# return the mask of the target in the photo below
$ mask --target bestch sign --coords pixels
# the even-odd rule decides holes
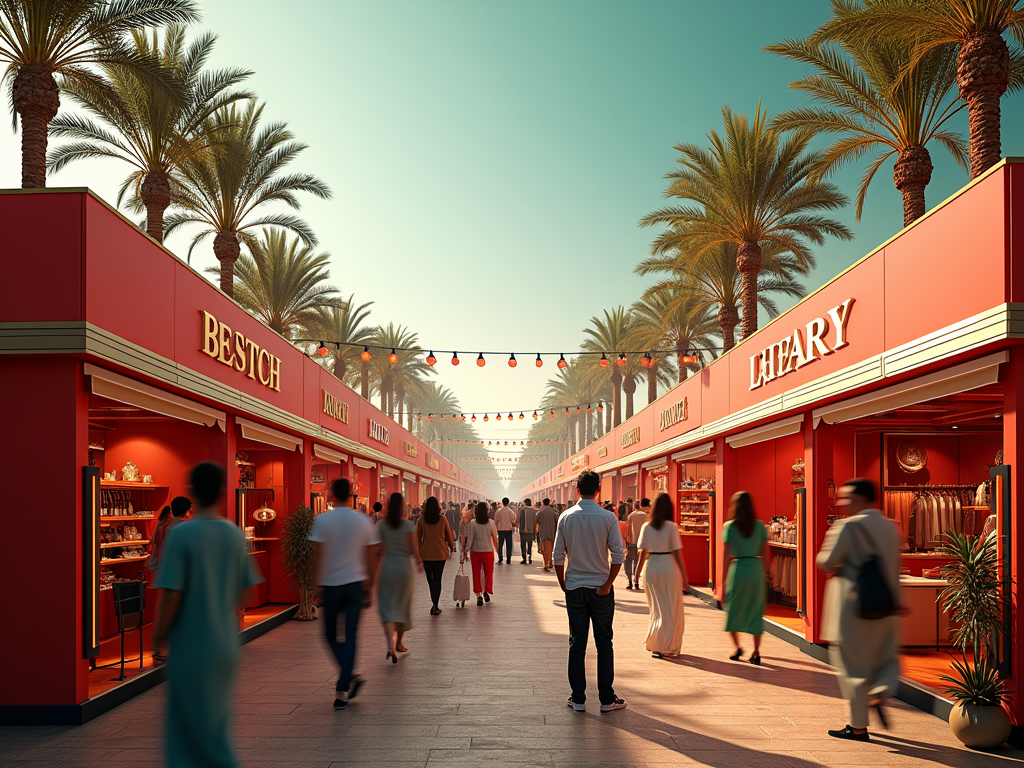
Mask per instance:
[[[827,317],[818,317],[807,323],[804,329],[798,328],[790,335],[750,357],[750,390],[754,390],[847,346],[846,329],[855,299],[851,298],[827,311]],[[834,331],[831,346],[827,338],[831,327]]]
[[[203,334],[201,351],[207,355],[247,376],[276,391],[280,391],[280,379],[281,359],[273,355],[239,332],[233,330],[227,325],[218,321],[214,316],[201,309]]]

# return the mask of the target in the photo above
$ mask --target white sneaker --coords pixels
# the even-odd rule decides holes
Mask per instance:
[[[624,708],[627,706],[625,700],[618,697],[615,697],[612,703],[606,704],[601,704],[600,711],[603,713],[609,712]]]
[[[577,712],[585,712],[585,703],[575,703],[570,695],[566,704]]]

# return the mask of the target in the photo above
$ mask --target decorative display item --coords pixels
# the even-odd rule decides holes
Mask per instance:
[[[273,521],[276,517],[276,511],[264,504],[253,512],[253,519],[261,523],[265,523]]]
[[[1003,449],[1000,448],[995,455],[994,460],[994,466],[1001,466],[1003,463]]]
[[[153,479],[152,475],[147,474],[142,476],[142,482],[146,484],[151,484],[153,483]]]
[[[139,471],[137,466],[132,461],[128,461],[122,470],[122,479],[126,482],[139,482]]]
[[[322,470],[314,467],[311,471],[311,484],[315,484],[320,485],[324,484],[325,480]]]
[[[918,472],[926,467],[928,458],[927,450],[922,442],[918,440],[904,440],[897,445],[896,457],[898,465],[906,472],[912,474]]]
[[[802,457],[797,459],[791,468],[791,485],[802,486],[805,482],[805,462]]]

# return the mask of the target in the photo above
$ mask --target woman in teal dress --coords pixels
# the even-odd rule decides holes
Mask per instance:
[[[389,498],[387,516],[377,524],[382,544],[383,557],[381,561],[378,582],[378,606],[388,644],[387,657],[396,665],[398,661],[397,653],[408,651],[402,641],[406,631],[411,628],[411,601],[413,581],[411,558],[415,559],[419,572],[423,571],[413,522],[404,517],[405,505],[402,494],[394,493]]]
[[[756,665],[760,664],[761,658],[759,653],[767,595],[763,558],[767,539],[767,531],[762,521],[756,519],[750,494],[744,491],[733,494],[730,504],[730,520],[724,525],[723,536],[725,551],[727,576],[726,587],[726,631],[730,632],[736,649],[730,660],[739,660],[744,652],[740,646],[739,633],[746,633],[753,636],[754,651],[749,660]]]

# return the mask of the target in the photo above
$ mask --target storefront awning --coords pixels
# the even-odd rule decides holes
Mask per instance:
[[[642,463],[641,466],[643,469],[651,471],[662,468],[667,467],[668,458],[663,457],[661,458]]]
[[[380,471],[380,477],[390,477],[399,475],[399,470],[386,466],[382,465]]]
[[[733,448],[738,448],[794,434],[800,431],[803,420],[803,414],[737,434],[726,438],[726,442]]]
[[[318,444],[313,444],[313,452],[314,456],[328,462],[341,464],[350,460],[348,455]]]
[[[631,466],[622,468],[620,471],[622,476],[627,476],[632,475],[637,473],[639,468],[638,465],[633,465]]]
[[[682,451],[672,454],[671,459],[678,462],[691,461],[707,456],[714,450],[714,441],[697,445]]]
[[[370,461],[363,459],[358,458],[354,458],[353,461],[356,466],[366,469],[375,469],[376,467],[375,462]]]
[[[919,403],[964,392],[998,382],[999,365],[1008,359],[1007,352],[1001,352],[937,372],[897,385],[814,410],[813,415],[815,427],[821,421],[834,424],[887,412]]]
[[[223,432],[226,428],[226,414],[222,411],[204,406],[87,363],[84,367],[84,373],[90,377],[91,392],[96,395],[160,414],[192,423],[211,427],[217,425]]]
[[[303,439],[242,418],[236,418],[244,438],[274,446],[285,450],[302,452]]]

